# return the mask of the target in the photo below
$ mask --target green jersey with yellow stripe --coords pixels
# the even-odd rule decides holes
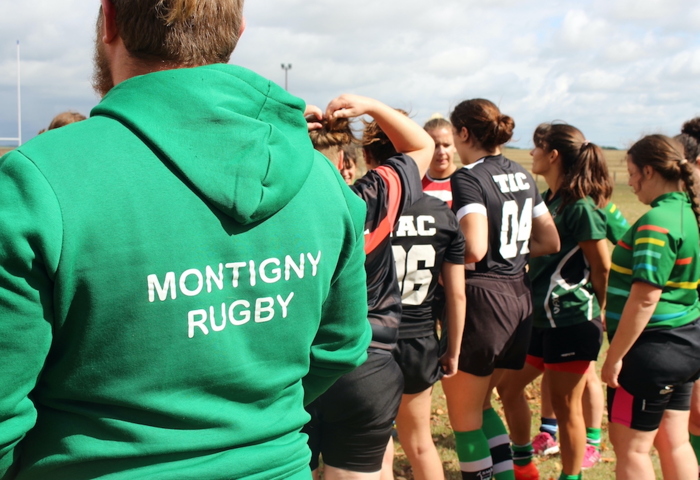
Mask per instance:
[[[618,242],[613,251],[607,296],[607,328],[611,339],[616,330],[633,282],[642,281],[663,289],[661,297],[646,328],[672,328],[688,324],[700,317],[700,305],[697,288],[700,273],[698,224],[687,195],[681,192],[671,192],[660,196],[651,203],[652,208],[637,221]]]
[[[622,214],[617,205],[610,201],[603,209],[607,220],[606,231],[606,237],[611,243],[616,244],[621,237],[626,233],[630,226],[626,219]]]

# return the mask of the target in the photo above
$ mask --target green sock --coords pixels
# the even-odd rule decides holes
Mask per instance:
[[[696,457],[698,461],[699,469],[700,467],[700,436],[696,435],[690,434],[690,443],[695,453]]]
[[[462,473],[462,479],[467,480],[488,479],[492,477],[493,465],[488,442],[481,429],[473,431],[461,432],[454,431],[456,447],[456,451],[460,464],[460,469]]]
[[[505,427],[501,419],[493,408],[483,411],[483,421],[482,430],[488,441],[493,462],[493,477],[497,480],[515,480],[513,469],[513,465],[510,447],[510,440]]]
[[[520,466],[524,466],[528,464],[532,461],[533,453],[532,443],[529,443],[525,445],[517,445],[513,444],[511,445],[513,462],[516,465]]]
[[[582,473],[580,473],[577,475],[567,475],[562,472],[560,475],[559,480],[581,480],[582,478]]]
[[[586,440],[587,444],[594,446],[598,450],[600,450],[601,434],[601,428],[586,428]]]

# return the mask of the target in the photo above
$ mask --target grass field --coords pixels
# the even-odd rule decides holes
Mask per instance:
[[[458,461],[454,449],[454,439],[449,422],[444,394],[438,382],[433,393],[432,418],[433,437],[444,465],[447,479],[454,480],[461,479]],[[640,203],[627,184],[627,174],[624,151],[605,150],[605,155],[612,176],[615,181],[613,200],[631,224],[649,208]],[[601,450],[602,461],[595,467],[584,472],[584,478],[588,480],[606,480],[614,478],[615,459],[607,434],[607,421],[604,416]],[[535,457],[535,461],[540,471],[540,480],[558,479],[561,469],[561,465],[558,455],[549,457]],[[532,413],[532,432],[533,436],[538,432],[540,418],[539,391],[539,381],[535,381],[526,391]],[[397,480],[412,480],[413,476],[399,440],[396,444],[394,471]],[[523,165],[529,170],[532,163],[529,150],[507,149],[503,152],[506,157]],[[494,398],[493,405],[502,416],[502,407],[498,398]],[[658,459],[654,457],[657,478],[661,478]],[[541,177],[537,179],[541,190],[548,188]],[[599,357],[603,358],[608,346],[606,341]]]

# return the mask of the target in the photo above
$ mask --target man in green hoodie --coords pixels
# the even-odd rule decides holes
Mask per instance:
[[[363,262],[365,204],[349,190],[334,167],[310,146],[302,102],[253,72],[226,64],[243,27],[242,0],[103,0],[97,28],[95,87],[105,96],[87,120],[44,133],[0,160],[0,479],[298,479],[310,477],[308,444],[300,429],[310,419],[303,408],[342,375],[364,362],[371,335],[367,317],[366,278]]]

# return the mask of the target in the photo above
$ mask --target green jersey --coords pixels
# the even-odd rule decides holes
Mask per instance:
[[[598,240],[606,238],[606,216],[602,209],[598,209],[590,197],[579,200],[560,209],[562,198],[556,194],[553,198],[546,200],[548,208],[554,219],[560,237],[561,245],[560,251],[553,254],[530,259],[529,273],[532,285],[534,316],[534,326],[541,328],[565,327],[591,320],[600,315],[600,308],[590,281],[590,267],[578,243],[590,240]],[[551,195],[548,190],[542,195],[546,199]]]
[[[607,223],[606,230],[606,237],[611,243],[616,244],[621,237],[626,233],[630,226],[628,222],[614,203],[611,201],[602,209],[606,216]]]
[[[700,317],[700,306],[697,289],[700,273],[698,224],[687,195],[681,192],[672,192],[660,196],[651,203],[652,209],[642,216],[618,242],[613,252],[607,297],[607,328],[611,339],[616,330],[633,282],[642,281],[663,289],[661,297],[646,328],[659,327],[671,328],[688,324]]]

